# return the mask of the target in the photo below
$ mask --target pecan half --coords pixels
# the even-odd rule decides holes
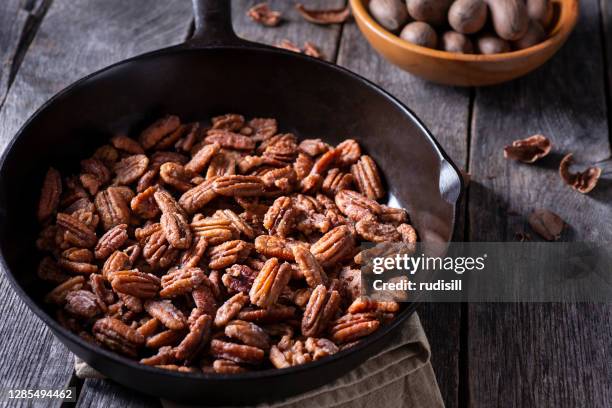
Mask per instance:
[[[168,185],[174,188],[178,191],[184,192],[190,190],[193,186],[190,181],[191,177],[191,173],[187,172],[182,165],[172,162],[168,162],[163,164],[160,168],[160,177],[163,182]]]
[[[256,176],[232,175],[219,177],[213,181],[212,189],[218,194],[226,196],[257,196],[262,194],[264,185],[260,178]]]
[[[226,325],[239,314],[240,310],[248,303],[249,297],[245,294],[239,292],[230,298],[217,310],[216,315],[214,321],[215,326],[222,327]]]
[[[230,220],[224,218],[214,217],[203,217],[200,213],[192,219],[191,227],[196,236],[206,240],[211,245],[217,245],[230,240],[234,239],[238,237],[238,233]]]
[[[229,289],[231,293],[240,292],[248,294],[254,282],[258,272],[246,265],[235,264],[226,270],[226,272],[222,277],[222,281],[225,287]]]
[[[180,197],[179,204],[189,213],[194,213],[202,208],[216,197],[217,197],[217,193],[212,189],[215,179],[209,179],[187,191]]]
[[[602,169],[596,166],[588,167],[585,171],[573,173],[569,170],[573,162],[573,154],[569,153],[561,161],[559,167],[559,173],[563,181],[574,189],[584,194],[588,193],[595,188],[602,173]]]
[[[292,249],[295,246],[307,246],[304,242],[286,239],[276,236],[272,236],[260,235],[255,240],[255,248],[257,252],[268,257],[274,257],[288,261],[294,261]]]
[[[66,296],[69,292],[79,290],[84,286],[85,282],[85,278],[82,276],[77,276],[67,280],[56,287],[50,292],[45,296],[45,302],[49,303],[53,303],[59,305],[63,305],[66,299]]]
[[[145,343],[145,338],[134,329],[117,319],[106,317],[96,321],[92,329],[96,339],[111,349],[126,355],[134,357],[136,356],[139,348]]]
[[[336,320],[330,330],[331,332],[331,338],[336,344],[340,344],[352,342],[368,335],[377,330],[380,325],[379,321],[374,313],[361,313],[357,314],[348,314]]]
[[[154,194],[157,190],[157,186],[149,187],[140,193],[135,196],[131,201],[130,206],[133,212],[140,217],[147,219],[154,218],[158,216],[160,212],[159,208],[154,198]]]
[[[304,153],[312,157],[320,155],[330,150],[331,146],[320,139],[306,139],[299,143],[299,150]]]
[[[288,197],[283,196],[276,199],[273,204],[268,210],[264,218],[263,225],[272,235],[278,235],[283,238],[289,235],[292,231],[297,219],[298,211],[294,208],[292,200]]]
[[[250,299],[253,304],[261,307],[266,308],[274,304],[289,281],[291,277],[291,266],[287,263],[279,264],[278,258],[270,258],[263,266],[256,278],[249,292]]]
[[[270,118],[253,118],[247,123],[253,130],[254,128],[255,134],[251,137],[256,141],[264,141],[269,139],[277,133],[278,128],[276,119]]]
[[[336,149],[340,151],[339,155],[336,161],[338,165],[343,166],[349,166],[357,162],[361,156],[361,149],[358,143],[353,139],[347,139],[342,142],[336,146]]]
[[[39,264],[37,270],[37,276],[41,279],[51,282],[57,283],[61,283],[69,279],[70,277],[69,275],[63,272],[55,260],[48,256],[42,259]]]
[[[160,221],[163,230],[167,240],[174,248],[183,249],[188,249],[191,245],[193,237],[191,230],[184,211],[175,200],[168,192],[161,190],[154,193],[155,200],[162,213]]]
[[[163,298],[175,297],[193,291],[195,287],[199,286],[207,278],[203,271],[199,268],[182,268],[168,273],[162,277],[161,282],[162,289],[159,294]]]
[[[67,294],[65,299],[66,301],[65,309],[71,314],[86,318],[92,318],[101,312],[100,308],[99,308],[96,296],[92,292],[85,290],[78,290],[76,291],[72,291]]]
[[[356,230],[360,237],[367,241],[380,243],[385,242],[395,242],[400,241],[402,237],[398,231],[393,225],[380,223],[370,218],[365,218],[356,223],[355,226]]]
[[[277,304],[265,309],[245,308],[238,313],[237,319],[247,321],[262,323],[276,323],[290,319],[295,317],[296,309],[291,306],[279,305]]]
[[[230,131],[219,129],[208,130],[207,135],[204,139],[204,142],[209,144],[218,143],[222,148],[238,150],[253,150],[255,147],[255,141],[249,137]]]
[[[203,314],[209,314],[212,316],[216,315],[217,304],[212,286],[210,282],[205,279],[203,284],[193,289],[192,294],[193,299],[197,310]]]
[[[226,336],[232,339],[237,340],[244,344],[266,350],[270,348],[270,337],[262,328],[253,323],[239,320],[233,320],[225,327],[224,332]]]
[[[260,3],[250,8],[247,12],[247,14],[252,20],[265,26],[272,27],[276,26],[280,23],[281,19],[281,12],[271,10],[266,2],[263,3]]]
[[[394,301],[378,301],[364,296],[359,298],[355,299],[347,309],[348,313],[353,314],[368,312],[395,313],[399,311],[399,304]]]
[[[223,218],[230,221],[233,227],[241,234],[248,238],[252,239],[255,238],[256,234],[255,230],[246,222],[230,209],[216,211],[214,215],[216,217]]]
[[[168,268],[175,260],[179,254],[178,250],[170,245],[168,242],[160,224],[156,223],[143,228],[136,229],[135,234],[142,247],[142,254],[147,263],[153,267]]]
[[[114,170],[116,175],[115,179],[115,183],[121,185],[127,185],[134,182],[143,175],[146,170],[149,163],[148,157],[143,154],[129,156],[121,160],[114,165]]]
[[[119,188],[115,187],[110,187],[101,191],[96,195],[95,204],[97,211],[100,216],[104,230],[108,230],[119,224],[129,224],[130,220],[130,209],[128,205],[129,201]]]
[[[120,134],[115,136],[111,139],[111,143],[115,148],[134,155],[139,154],[143,154],[144,150],[140,144],[136,140],[132,139],[125,135]]]
[[[328,171],[326,176],[323,181],[321,188],[324,193],[329,195],[334,196],[341,190],[349,189],[353,183],[353,178],[352,174],[348,173],[343,173],[337,168],[333,168]]]
[[[314,288],[321,284],[325,284],[327,280],[327,276],[319,263],[313,254],[306,248],[299,246],[294,246],[292,250],[295,260],[304,276],[309,287]]]
[[[111,178],[111,172],[101,160],[95,158],[92,158],[81,161],[82,174],[80,176],[81,183],[88,190],[90,194],[95,195],[101,186],[109,182]]]
[[[113,272],[121,270],[127,270],[131,268],[132,264],[128,255],[124,252],[119,251],[115,251],[108,257],[104,263],[102,270],[102,274],[106,279],[110,280],[110,276]]]
[[[111,274],[110,281],[111,285],[115,291],[131,295],[140,298],[153,298],[159,293],[160,287],[160,279],[154,275],[141,272],[136,269],[131,270],[116,271]]]
[[[206,174],[206,179],[210,179],[222,176],[227,176],[236,174],[236,158],[231,154],[227,151],[222,150],[215,155],[211,161]]]
[[[95,232],[83,222],[72,216],[67,214],[60,213],[56,215],[57,225],[65,230],[64,239],[65,239],[72,244],[78,247],[86,248],[90,248],[95,246],[97,242],[97,238]]]
[[[246,242],[241,240],[232,240],[210,248],[209,253],[209,268],[214,269],[222,269],[230,266],[233,264],[241,262],[248,256],[252,249],[252,244]]]
[[[64,269],[75,273],[89,275],[98,271],[97,265],[92,264],[93,258],[93,254],[89,249],[79,248],[71,248],[64,251],[58,261],[58,265]]]
[[[215,373],[224,374],[235,374],[242,373],[248,371],[247,369],[230,360],[218,359],[213,362],[213,369]]]
[[[385,192],[382,183],[377,167],[373,159],[369,156],[363,155],[357,163],[351,166],[351,172],[356,183],[361,193],[365,195],[368,199],[376,200],[384,197]]]
[[[200,174],[208,165],[213,157],[218,153],[221,147],[219,143],[213,143],[204,146],[197,152],[185,166],[184,169],[188,172],[195,174]]]
[[[106,232],[99,240],[95,248],[95,255],[97,259],[105,259],[122,246],[128,240],[127,228],[127,224],[119,224]]]
[[[315,257],[323,267],[329,266],[351,257],[355,250],[355,242],[354,235],[348,226],[343,225],[336,227],[327,233],[311,246],[310,250]]]
[[[318,285],[313,291],[306,307],[302,321],[302,334],[309,337],[316,337],[324,331],[339,310],[341,298],[338,292],[334,290],[328,291],[324,285]]]
[[[305,346],[308,351],[312,356],[313,360],[315,361],[327,356],[332,355],[336,353],[340,350],[332,341],[325,338],[316,338],[310,337],[305,341]]]
[[[368,217],[373,217],[381,214],[382,210],[381,205],[375,201],[364,196],[354,191],[348,190],[341,190],[335,197],[335,203],[341,212],[355,222]]]
[[[186,327],[187,322],[185,317],[182,312],[178,309],[169,301],[155,300],[147,300],[144,305],[145,309],[151,316],[156,318],[169,329],[174,330],[180,330]]]
[[[169,115],[159,119],[149,126],[140,134],[139,139],[140,144],[146,149],[151,149],[167,136],[178,129],[181,123],[179,118],[174,115]]]
[[[62,191],[62,183],[60,174],[55,168],[49,168],[45,176],[38,205],[37,216],[39,221],[43,221],[51,216],[56,210],[59,204]]]
[[[504,147],[504,158],[519,161],[526,163],[532,163],[549,154],[552,148],[552,145],[549,139],[542,135],[538,134],[525,139],[513,141],[512,144]]]
[[[263,350],[259,348],[247,345],[241,345],[217,339],[213,339],[211,342],[210,351],[213,356],[217,358],[233,361],[242,364],[258,364],[262,362],[265,354]]]
[[[238,131],[244,126],[245,122],[244,116],[238,114],[228,113],[228,114],[217,116],[211,119],[213,129],[220,129],[232,131]]]
[[[176,358],[180,360],[185,360],[189,361],[193,359],[202,351],[206,344],[210,335],[212,318],[208,315],[201,315],[190,327],[190,331],[176,348]]]
[[[201,237],[196,236],[192,245],[190,249],[184,252],[181,257],[180,264],[183,267],[197,267],[200,263],[203,257],[208,246],[207,240]]]

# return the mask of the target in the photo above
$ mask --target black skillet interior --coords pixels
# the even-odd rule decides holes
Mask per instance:
[[[423,242],[445,242],[450,240],[454,224],[455,206],[461,190],[461,181],[457,170],[416,117],[388,94],[361,78],[341,68],[304,56],[251,44],[235,38],[229,24],[229,3],[224,0],[194,0],[196,7],[196,37],[187,44],[156,52],[117,64],[81,80],[45,104],[21,129],[5,153],[0,167],[0,245],[5,269],[22,298],[71,350],[110,377],[121,383],[147,393],[177,400],[228,404],[251,403],[292,395],[327,383],[354,367],[379,350],[414,309],[414,305],[406,306],[394,323],[376,333],[352,351],[302,367],[230,377],[219,376],[211,378],[167,372],[142,366],[88,344],[60,327],[51,317],[40,300],[45,289],[36,280],[35,240],[39,229],[34,214],[42,179],[49,164],[66,174],[79,168],[77,163],[119,130],[135,134],[146,124],[165,113],[177,114],[185,121],[197,120],[228,112],[237,112],[249,117],[276,117],[281,130],[295,133],[301,138],[321,138],[332,144],[354,137],[377,162],[385,176],[391,205],[406,207]]]

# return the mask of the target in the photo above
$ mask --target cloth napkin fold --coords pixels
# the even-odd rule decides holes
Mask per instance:
[[[327,408],[363,408],[374,407],[397,408],[428,408],[445,407],[440,392],[430,361],[430,347],[417,314],[415,312],[405,323],[396,339],[378,354],[372,357],[360,366],[333,382],[317,389],[278,402],[261,404],[257,407],[266,408],[302,408],[306,407]],[[104,376],[76,357],[75,371],[78,378],[104,378]],[[192,407],[161,399],[164,408],[185,408]]]

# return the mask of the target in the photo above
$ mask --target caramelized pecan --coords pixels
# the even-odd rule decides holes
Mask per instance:
[[[270,348],[270,339],[268,334],[260,327],[253,323],[239,320],[234,320],[225,326],[224,334],[231,339],[237,340],[244,344],[266,350]]]
[[[196,357],[200,351],[204,348],[210,335],[211,329],[211,324],[212,318],[208,315],[201,315],[190,327],[190,331],[176,348],[176,358],[180,360],[185,360],[189,361]]]
[[[209,253],[209,268],[214,269],[220,269],[225,268],[242,261],[247,257],[252,249],[252,244],[246,242],[241,240],[232,240],[210,248]]]
[[[276,199],[273,204],[268,210],[264,218],[263,224],[271,235],[278,235],[281,237],[286,237],[291,233],[296,222],[298,214],[297,210],[294,208],[292,200],[288,197],[283,196]]]
[[[140,298],[153,298],[159,293],[160,287],[160,279],[154,275],[141,272],[136,269],[131,270],[116,271],[111,274],[110,281],[111,285],[115,291],[131,295]]]
[[[123,354],[134,357],[136,356],[139,348],[145,343],[145,338],[134,329],[117,319],[106,317],[96,321],[92,329],[96,339],[102,343],[107,347]]]
[[[178,309],[169,301],[155,300],[147,300],[144,305],[145,309],[152,317],[156,318],[169,329],[174,330],[180,330],[186,327],[186,319],[182,312]]]
[[[194,213],[202,208],[216,197],[217,197],[217,193],[213,189],[213,184],[216,179],[209,179],[187,191],[180,197],[179,204],[189,213]]]
[[[109,230],[99,239],[95,249],[95,255],[97,259],[105,259],[122,246],[128,240],[127,228],[127,224],[119,224]]]
[[[162,277],[161,282],[162,289],[159,294],[163,298],[175,297],[192,291],[206,279],[206,276],[202,270],[198,268],[182,268],[168,273]]]
[[[129,201],[122,191],[116,187],[110,187],[99,192],[96,196],[95,201],[95,205],[102,222],[104,230],[108,230],[119,224],[129,224],[130,220],[130,210],[128,204]]]
[[[265,308],[269,307],[276,302],[280,294],[291,278],[291,266],[287,263],[279,264],[278,258],[270,258],[263,266],[259,272],[249,292],[250,299],[252,304]]]
[[[230,298],[217,310],[216,315],[214,321],[215,326],[220,327],[224,326],[238,315],[240,311],[249,301],[249,297],[245,294],[239,292]]]
[[[184,169],[188,172],[195,174],[200,174],[208,165],[213,157],[218,153],[221,147],[219,143],[213,143],[204,146],[197,152],[185,166]]]
[[[91,228],[81,221],[70,215],[59,213],[57,216],[57,225],[64,229],[65,232],[64,237],[70,243],[78,247],[86,248],[90,248],[95,246],[97,242],[97,238],[95,233]]]
[[[116,175],[115,179],[115,183],[121,185],[127,185],[134,182],[143,175],[146,170],[149,163],[148,157],[143,154],[129,156],[121,160],[114,165],[114,170]]]
[[[385,194],[381,179],[376,165],[373,159],[369,156],[363,155],[357,163],[351,166],[351,172],[360,192],[370,199],[375,200],[382,198]]]
[[[327,277],[323,269],[313,254],[306,248],[299,246],[294,246],[292,249],[293,255],[309,287],[314,288],[321,284],[325,284],[327,280]]]
[[[178,129],[180,125],[180,119],[174,115],[168,115],[156,121],[144,130],[139,137],[139,141],[144,149],[149,149],[155,146],[168,135]]]
[[[234,239],[238,237],[238,233],[230,220],[224,218],[214,217],[203,217],[200,213],[192,219],[191,227],[196,236],[206,240],[211,245],[217,245],[230,240]]]
[[[264,351],[259,348],[247,345],[241,345],[217,339],[213,339],[211,342],[210,351],[213,356],[217,358],[233,361],[242,364],[258,364],[262,362],[264,358]]]
[[[161,190],[154,193],[155,200],[162,213],[160,221],[162,229],[168,242],[175,248],[182,249],[188,249],[191,245],[193,236],[184,211],[170,194],[166,191]]]
[[[329,266],[351,257],[355,249],[355,242],[354,235],[348,226],[341,225],[335,228],[327,233],[311,246],[310,250],[320,264],[324,267]]]
[[[303,335],[310,337],[316,337],[324,331],[339,310],[341,298],[338,292],[334,290],[329,291],[322,285],[318,285],[313,291],[306,307],[302,321],[301,327]]]
[[[374,313],[359,313],[357,314],[348,314],[343,316],[335,321],[330,329],[331,333],[331,338],[336,344],[340,344],[352,342],[368,335],[377,330],[380,325],[379,321]]]
[[[262,194],[264,185],[260,178],[256,176],[232,175],[219,177],[213,181],[212,187],[215,193],[226,196],[257,196]]]

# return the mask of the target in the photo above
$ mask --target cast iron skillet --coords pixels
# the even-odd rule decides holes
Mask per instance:
[[[293,131],[301,137],[320,137],[333,144],[353,136],[378,163],[386,177],[390,204],[407,208],[423,242],[449,242],[453,231],[456,204],[461,191],[461,179],[457,170],[430,133],[411,111],[386,92],[364,79],[342,68],[317,59],[245,41],[236,37],[231,26],[230,2],[226,0],[194,0],[196,29],[194,37],[183,44],[123,61],[83,78],[51,99],[34,114],[12,140],[0,162],[0,248],[3,266],[19,296],[70,350],[115,381],[146,393],[175,400],[205,404],[252,404],[290,396],[328,383],[357,366],[385,346],[415,309],[415,304],[407,304],[395,320],[352,349],[307,365],[231,376],[175,373],[142,365],[87,343],[58,324],[41,300],[46,288],[37,281],[34,243],[39,227],[35,221],[36,205],[45,170],[52,164],[63,172],[78,170],[79,159],[87,156],[116,131],[136,132],[162,114],[173,113],[188,121],[229,112],[238,112],[250,117],[276,117],[283,131]]]

